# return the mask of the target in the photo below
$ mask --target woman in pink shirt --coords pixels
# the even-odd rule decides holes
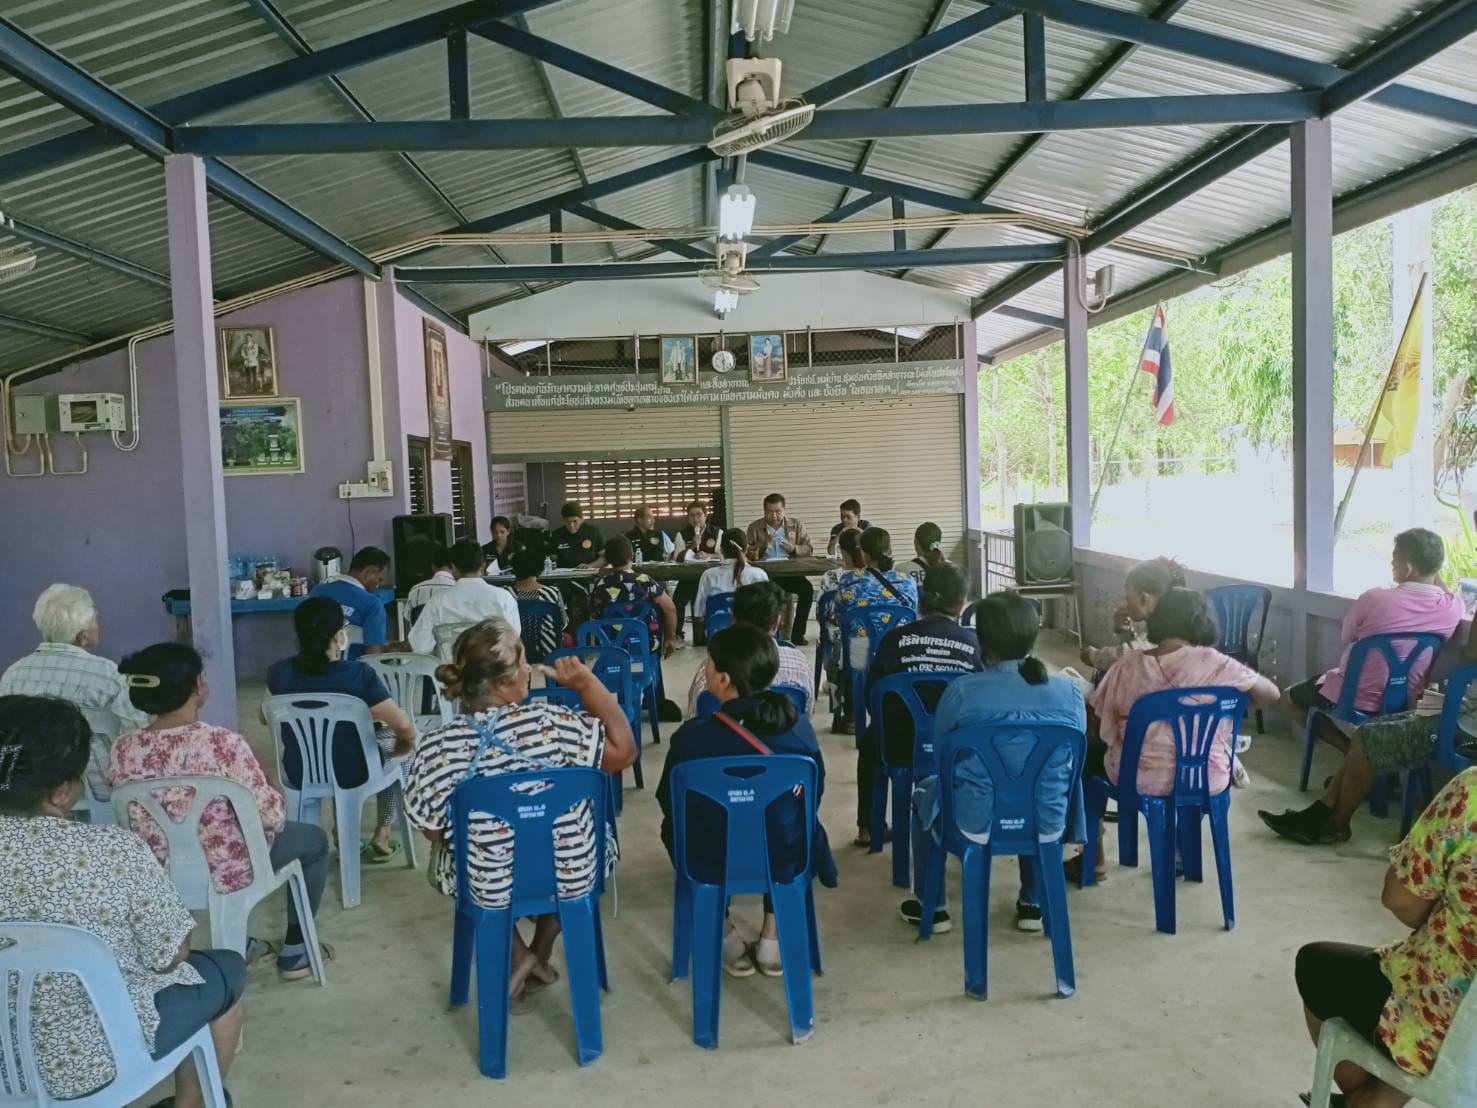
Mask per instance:
[[[1256,707],[1274,706],[1281,693],[1273,682],[1215,649],[1216,625],[1200,592],[1174,587],[1163,595],[1146,622],[1150,649],[1126,652],[1108,671],[1090,699],[1089,733],[1096,722],[1097,739],[1090,744],[1084,772],[1118,782],[1127,719],[1135,702],[1144,695],[1169,689],[1216,685],[1247,691]],[[1137,783],[1140,795],[1167,796],[1173,792],[1177,755],[1171,726],[1162,723],[1151,726],[1144,737]],[[1229,786],[1235,732],[1227,721],[1212,748],[1209,760],[1210,790],[1215,795]],[[1094,861],[1095,874],[1102,881],[1107,869],[1100,833],[1098,857]],[[1081,858],[1069,866],[1069,880],[1080,876]]]
[[[315,915],[325,884],[329,841],[321,826],[286,821],[282,795],[269,784],[258,762],[243,737],[229,729],[201,722],[198,715],[208,696],[201,657],[191,645],[162,642],[126,657],[120,666],[134,706],[152,717],[148,727],[122,737],[113,745],[108,777],[114,789],[128,783],[166,777],[222,777],[246,786],[256,799],[274,868],[300,859],[312,908]],[[216,798],[203,812],[199,832],[215,889],[226,893],[249,886],[253,876],[241,828],[228,802]],[[276,965],[283,980],[297,980],[312,973],[291,897],[287,898],[288,927]],[[167,864],[168,848],[164,834],[151,817],[137,805],[130,805],[129,826],[149,845],[161,864]],[[156,790],[156,795],[169,815],[182,819],[192,798],[188,789]]]

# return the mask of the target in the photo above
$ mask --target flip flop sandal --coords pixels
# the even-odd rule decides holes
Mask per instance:
[[[1067,882],[1080,884],[1083,861],[1083,855],[1078,854],[1064,863],[1064,874]],[[1108,879],[1108,872],[1106,868],[1100,869],[1094,868],[1095,883],[1102,884]]]
[[[551,985],[557,983],[560,979],[559,971],[550,964],[538,963],[529,975],[529,981],[537,981],[542,985]]]
[[[250,965],[265,958],[279,954],[281,949],[281,943],[253,937],[248,939],[247,948],[244,955],[246,963]]]
[[[392,838],[388,852],[381,852],[372,841],[366,841],[361,847],[361,860],[372,865],[381,865],[389,863],[400,856],[402,849],[401,842]]]

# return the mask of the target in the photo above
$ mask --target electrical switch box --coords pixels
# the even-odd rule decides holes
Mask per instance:
[[[60,422],[57,395],[36,393],[24,394],[13,394],[13,433],[17,435],[42,435],[60,431]]]
[[[121,394],[107,393],[88,393],[84,394],[61,394],[57,396],[60,431],[67,433],[101,431],[109,432],[126,430],[124,399]]]

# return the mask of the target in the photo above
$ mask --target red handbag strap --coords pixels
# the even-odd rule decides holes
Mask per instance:
[[[768,755],[774,752],[769,748],[746,728],[723,712],[719,710],[714,717],[731,729],[757,751],[762,754]]]

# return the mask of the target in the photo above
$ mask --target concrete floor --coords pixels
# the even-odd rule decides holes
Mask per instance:
[[[841,868],[840,888],[816,892],[826,973],[815,981],[816,1035],[798,1048],[789,1044],[781,981],[724,979],[720,1050],[707,1052],[690,1041],[690,985],[669,983],[672,872],[658,838],[659,813],[652,794],[666,747],[646,748],[648,789],[625,794],[617,919],[604,904],[611,993],[603,1000],[604,1056],[585,1070],[575,1062],[568,996],[562,985],[540,993],[510,1027],[509,1080],[494,1084],[476,1069],[476,1005],[449,1014],[446,1003],[452,904],[402,867],[365,872],[362,906],[342,911],[335,867],[319,916],[319,934],[337,948],[327,987],[279,981],[269,962],[252,971],[245,1045],[227,1081],[239,1105],[351,1106],[489,1102],[511,1094],[533,1104],[573,1103],[586,1095],[612,1105],[641,1105],[673,1096],[721,1106],[773,1100],[820,1105],[1091,1104],[1099,1106],[1290,1105],[1311,1082],[1312,1059],[1292,978],[1293,954],[1304,941],[1331,939],[1374,944],[1395,936],[1401,927],[1378,905],[1386,848],[1397,837],[1397,822],[1360,818],[1353,841],[1338,848],[1304,849],[1277,840],[1256,820],[1256,808],[1296,805],[1296,750],[1283,725],[1270,725],[1246,759],[1254,783],[1236,794],[1232,809],[1238,926],[1225,933],[1207,844],[1207,884],[1179,887],[1179,935],[1154,932],[1147,853],[1139,870],[1113,868],[1106,886],[1069,893],[1079,993],[1069,1000],[1055,999],[1048,941],[1013,930],[1014,875],[1007,868],[992,890],[989,1001],[965,997],[959,929],[920,945],[899,918],[888,858],[852,848],[856,767],[850,739],[822,736],[829,773],[823,813]],[[689,649],[667,663],[668,688],[684,691],[701,653]],[[282,909],[275,902],[257,909],[252,933],[277,937]],[[254,718],[247,731],[270,775],[276,762]],[[256,716],[260,684],[242,688],[242,715]],[[957,904],[957,865],[952,865],[951,896]]]

